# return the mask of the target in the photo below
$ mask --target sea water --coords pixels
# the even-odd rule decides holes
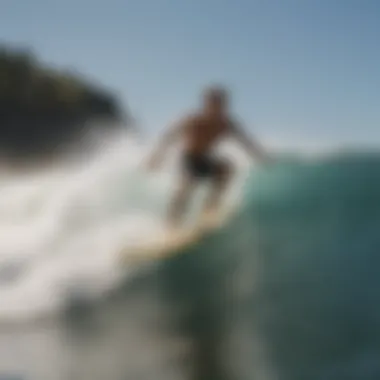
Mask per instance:
[[[302,159],[282,160],[269,167],[254,168],[232,150],[229,154],[238,161],[237,174],[226,199],[237,207],[237,214],[226,227],[173,258],[151,266],[133,261],[120,265],[119,252],[144,242],[162,229],[166,208],[176,184],[176,166],[169,161],[158,173],[148,173],[141,165],[150,148],[127,137],[104,142],[96,153],[77,161],[33,172],[3,174],[0,180],[0,375],[13,375],[28,379],[151,379],[224,378],[243,379],[375,379],[380,377],[379,296],[380,208],[380,156],[375,153],[342,154],[307,161]],[[207,188],[201,188],[189,213],[195,215]]]

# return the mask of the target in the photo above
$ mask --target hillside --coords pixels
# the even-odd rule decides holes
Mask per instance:
[[[122,109],[114,95],[96,85],[89,83],[77,75],[53,69],[43,64],[30,52],[0,46],[0,154],[20,157],[32,155],[39,155],[52,152],[69,141],[73,141],[81,135],[86,128],[90,128],[92,121],[106,121],[107,128],[114,128],[121,121]]]

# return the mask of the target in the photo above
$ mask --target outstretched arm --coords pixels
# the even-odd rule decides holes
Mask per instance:
[[[264,164],[269,163],[271,159],[268,154],[264,150],[260,144],[254,139],[247,135],[243,128],[237,123],[233,123],[231,127],[232,134],[235,139],[245,148],[252,158],[259,161],[259,162]]]
[[[164,133],[159,142],[157,147],[151,155],[148,161],[148,165],[150,168],[154,168],[158,167],[161,163],[168,149],[172,144],[176,142],[176,140],[182,136],[184,132],[188,127],[190,123],[190,116],[182,119],[171,127]]]

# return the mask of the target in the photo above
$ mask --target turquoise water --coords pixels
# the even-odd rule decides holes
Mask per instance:
[[[243,188],[240,210],[226,227],[178,255],[126,277],[106,295],[95,300],[72,299],[58,316],[36,325],[26,323],[23,328],[4,326],[0,332],[0,368],[33,374],[45,379],[82,378],[132,379],[136,378],[209,379],[307,380],[380,379],[380,278],[378,274],[380,267],[380,155],[365,153],[303,162],[283,163],[251,173]],[[19,352],[18,361],[11,360],[12,349]],[[55,360],[45,361],[46,355],[54,356]],[[27,360],[34,352],[34,361]]]
[[[379,202],[380,190],[379,156],[369,154],[343,157],[312,164],[280,166],[272,171],[260,173],[248,193],[246,206],[239,222],[251,227],[251,232],[246,232],[251,254],[246,250],[239,251],[241,261],[260,268],[256,273],[250,303],[253,328],[259,332],[267,347],[267,354],[282,379],[375,378],[380,377],[379,352],[379,292],[380,212]]]
[[[218,321],[224,317],[224,326],[219,333],[227,338],[229,328],[237,334],[240,329],[244,330],[245,344],[241,343],[234,365],[244,357],[241,365],[253,378],[304,379],[371,379],[380,377],[380,334],[379,281],[380,223],[380,156],[358,155],[305,164],[284,164],[256,174],[248,184],[241,211],[228,228],[196,248],[190,257],[203,263],[198,275],[208,278],[203,286],[198,283],[196,297],[204,298],[209,291],[207,313]],[[213,275],[215,279],[211,281],[208,277]],[[224,272],[222,276],[216,268]]]

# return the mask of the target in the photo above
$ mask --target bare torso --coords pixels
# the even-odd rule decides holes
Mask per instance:
[[[192,154],[201,155],[208,154],[221,139],[225,138],[230,131],[232,126],[232,121],[227,117],[217,117],[219,118],[201,114],[191,116],[186,125],[184,140],[185,140],[185,151]]]

